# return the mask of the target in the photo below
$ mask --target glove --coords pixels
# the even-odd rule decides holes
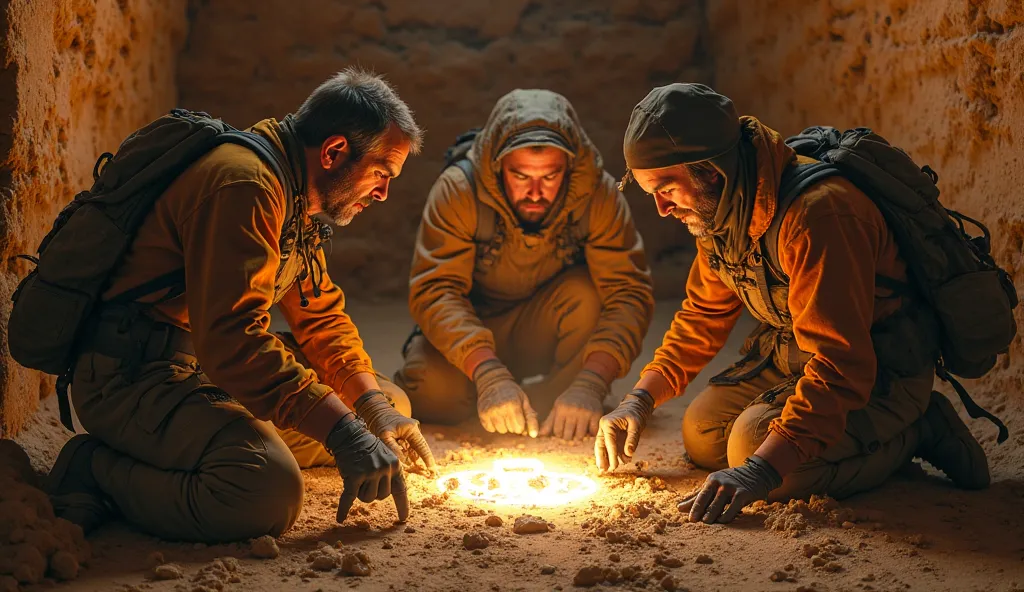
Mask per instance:
[[[595,441],[595,451],[596,463],[599,469],[613,471],[621,464],[625,464],[633,455],[638,445],[639,439],[654,408],[654,399],[645,389],[635,389],[625,396],[623,400],[615,410],[601,418]]]
[[[482,426],[490,432],[521,434],[525,431],[532,437],[536,437],[538,433],[538,424],[537,415],[530,404],[527,396],[505,366],[499,360],[488,360],[478,366],[474,374],[474,382],[476,386],[478,397],[477,401],[478,413]]]
[[[582,439],[589,435],[597,435],[599,421],[603,412],[602,402],[609,392],[608,386],[600,376],[590,370],[582,370],[566,391],[556,399],[552,410],[541,427],[540,436],[554,436],[567,440]]]
[[[404,416],[395,410],[383,391],[374,389],[366,392],[355,401],[355,411],[367,424],[369,430],[394,452],[403,464],[412,464],[397,441],[402,440],[422,459],[428,471],[433,472],[436,464],[429,446],[420,431],[418,421]]]
[[[334,457],[343,482],[343,491],[340,497],[336,520],[340,523],[344,522],[356,498],[366,503],[393,497],[399,520],[405,522],[409,513],[409,504],[407,491],[399,460],[389,447],[367,429],[365,423],[353,413],[345,416],[337,422],[326,438],[325,446]]]
[[[770,492],[782,484],[782,477],[767,461],[755,455],[750,455],[742,466],[720,470],[709,475],[700,491],[683,500],[677,508],[682,512],[689,511],[689,521],[694,522],[701,520],[706,524],[731,522],[744,507],[757,500],[766,500]]]

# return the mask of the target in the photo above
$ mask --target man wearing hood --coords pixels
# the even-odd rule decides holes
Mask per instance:
[[[677,217],[696,236],[698,252],[687,279],[687,295],[660,347],[620,406],[602,419],[594,450],[599,468],[612,469],[633,455],[646,422],[655,406],[679,395],[721,348],[744,307],[762,323],[743,347],[743,359],[720,375],[687,408],[682,425],[683,444],[692,462],[713,472],[700,490],[679,505],[692,521],[730,522],[749,502],[804,497],[814,493],[845,497],[877,486],[915,456],[923,458],[947,474],[961,488],[983,488],[990,482],[985,453],[944,396],[933,391],[933,359],[899,359],[915,348],[877,349],[873,339],[884,334],[893,343],[923,343],[925,332],[900,311],[911,297],[892,292],[879,277],[906,283],[908,271],[879,207],[845,178],[831,177],[802,191],[778,221],[774,220],[783,176],[792,166],[814,161],[794,153],[779,134],[752,117],[738,117],[730,100],[701,84],[676,84],[654,89],[633,111],[623,142],[628,174],[655,200],[660,215]],[[771,273],[760,242],[776,221],[781,278],[767,285],[762,279]],[[770,285],[767,295],[758,287]]]
[[[405,363],[395,380],[409,395],[414,416],[426,422],[452,424],[476,414],[487,431],[578,439],[595,434],[611,381],[626,374],[638,353],[653,310],[652,286],[640,236],[635,229],[629,207],[583,129],[568,99],[551,91],[518,89],[500,98],[469,150],[467,171],[453,165],[444,171],[430,191],[417,237],[410,282],[410,311],[418,327],[404,349]],[[494,229],[482,237],[481,226]]]
[[[328,275],[321,243],[331,230],[313,216],[320,213],[342,226],[373,202],[386,200],[390,181],[399,175],[409,153],[418,153],[422,134],[407,106],[382,78],[351,68],[329,79],[312,93],[294,115],[259,122],[249,130],[266,138],[287,165],[289,179],[280,179],[252,149],[225,143],[202,155],[166,188],[138,229],[130,251],[115,272],[89,335],[82,345],[71,384],[71,399],[87,435],[75,436],[64,446],[48,478],[56,514],[90,530],[117,513],[157,537],[213,543],[280,534],[292,526],[301,510],[304,486],[300,468],[336,464],[344,483],[337,519],[343,520],[356,498],[366,502],[393,496],[401,520],[409,511],[398,440],[404,440],[431,467],[434,460],[415,422],[392,408],[392,400],[409,412],[400,391],[376,375],[354,324],[344,310],[344,294]],[[276,303],[294,333],[278,335],[269,331],[271,306]],[[178,273],[185,282],[144,295],[139,290]],[[290,204],[284,189],[293,178],[299,189]]]

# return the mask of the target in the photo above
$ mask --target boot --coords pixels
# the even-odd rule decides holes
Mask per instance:
[[[917,423],[920,429],[920,439],[915,455],[928,462],[941,471],[953,481],[956,486],[965,489],[984,489],[990,485],[990,475],[986,455],[981,446],[961,419],[947,398],[939,392],[932,391],[929,407]]]
[[[56,516],[80,526],[86,534],[115,517],[117,513],[113,500],[101,490],[93,473],[92,462],[96,449],[102,444],[100,440],[85,434],[72,437],[62,448],[55,463],[46,480],[45,488],[50,497]]]

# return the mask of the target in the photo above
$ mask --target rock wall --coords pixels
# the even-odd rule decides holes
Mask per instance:
[[[354,0],[342,3],[326,0],[308,0],[300,13],[289,0],[192,2],[189,41],[180,61],[179,85],[183,107],[206,110],[240,127],[293,111],[316,85],[341,68],[357,64],[385,74],[416,113],[427,133],[423,155],[410,159],[387,203],[374,206],[333,238],[332,277],[352,296],[405,297],[414,237],[427,192],[439,171],[444,150],[459,133],[483,123],[497,98],[514,88],[549,88],[565,95],[574,105],[614,176],[622,174],[621,137],[632,108],[653,86],[680,79],[707,80],[706,61],[700,48],[701,3],[666,0],[614,0],[609,2],[512,0],[488,3],[477,0]],[[692,245],[692,240],[679,224],[662,220],[634,185],[628,195],[652,259],[667,258],[676,250]],[[682,279],[677,274],[657,284],[660,292],[681,293]]]
[[[0,25],[4,69],[0,73],[0,262],[0,379],[0,436],[12,435],[36,407],[39,398],[52,392],[52,382],[42,375],[20,367],[7,356],[6,323],[10,313],[10,295],[29,268],[23,261],[10,259],[18,253],[33,253],[61,207],[79,190],[90,186],[92,166],[100,153],[114,150],[126,134],[173,106],[176,98],[176,59],[186,35],[186,9],[184,0],[49,0],[42,2],[23,0],[1,0]]]
[[[992,232],[995,258],[1012,273],[1019,293],[1024,294],[1024,26],[1024,4],[1017,0],[824,0],[812,3],[795,0],[708,0],[709,50],[715,59],[715,86],[734,99],[742,112],[752,114],[787,135],[810,125],[869,126],[906,150],[921,164],[929,164],[939,173],[943,204],[986,223]],[[1001,371],[970,386],[980,402],[1008,422],[1013,434],[1010,446],[991,446],[994,432],[984,420],[970,423],[976,434],[984,435],[995,463],[1021,462],[1024,455],[1024,312],[1022,305],[1015,316],[1021,330]]]

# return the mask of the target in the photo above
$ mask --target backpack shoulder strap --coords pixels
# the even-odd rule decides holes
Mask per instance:
[[[788,282],[788,278],[782,268],[779,258],[778,241],[782,223],[789,208],[804,191],[825,179],[834,176],[840,175],[841,171],[834,165],[826,163],[811,163],[792,166],[785,171],[779,188],[777,207],[773,218],[762,239],[762,250],[764,258],[776,278],[784,282]]]
[[[297,183],[290,166],[284,159],[282,154],[264,137],[255,133],[238,130],[229,130],[218,135],[214,145],[230,143],[246,147],[258,155],[271,169],[281,183],[289,202],[297,191]]]
[[[490,242],[494,235],[495,231],[497,213],[490,207],[480,201],[479,199],[474,199],[477,211],[477,223],[474,235],[474,240],[479,243],[485,243]],[[475,198],[476,192],[475,174],[471,161],[465,157],[452,163],[452,165],[460,169],[463,173],[467,180]]]
[[[286,201],[285,219],[286,225],[293,215],[294,197],[297,191],[296,181],[289,165],[277,149],[264,137],[252,132],[231,129],[220,133],[213,140],[210,150],[222,144],[229,143],[242,146],[255,152],[270,168],[280,182],[285,193]],[[109,301],[110,304],[120,304],[133,302],[140,298],[167,289],[171,290],[160,299],[167,300],[184,292],[185,276],[185,268],[180,268],[159,276],[130,289],[116,296]]]

